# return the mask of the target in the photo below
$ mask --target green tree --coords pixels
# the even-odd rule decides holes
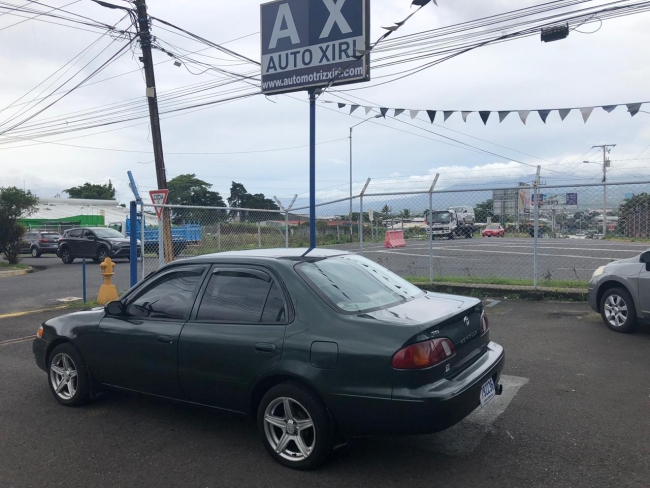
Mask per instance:
[[[25,227],[17,222],[19,218],[28,216],[33,213],[38,202],[38,198],[29,191],[26,192],[16,187],[12,187],[4,188],[0,187],[0,248],[6,259],[11,264],[17,264],[19,255],[21,240],[26,231]]]
[[[647,232],[648,220],[650,217],[650,194],[646,193],[642,193],[625,200],[619,210],[619,218],[617,226],[617,232],[626,237],[650,237]]]
[[[69,198],[86,199],[111,200],[115,198],[116,191],[111,182],[110,179],[108,184],[92,184],[87,181],[84,185],[70,188],[63,191],[69,195]]]
[[[213,185],[196,177],[196,174],[184,174],[176,177],[168,182],[169,195],[168,198],[168,203],[172,205],[177,205],[211,207],[226,207],[223,199],[219,193],[211,190]],[[174,209],[172,219],[175,224],[179,224],[183,222],[203,221],[204,222],[224,220],[226,216],[225,212],[212,209],[198,210],[200,209]]]
[[[488,221],[488,219],[492,219],[492,221],[498,220],[498,218],[495,219],[495,215],[493,211],[493,199],[489,199],[484,202],[477,204],[474,210],[475,212],[475,221],[478,222],[484,223]]]
[[[273,210],[281,210],[278,206],[272,199],[268,198],[262,193],[256,194],[249,194],[243,184],[232,181],[230,196],[227,201],[230,207],[235,208]],[[280,214],[266,212],[238,211],[232,210],[231,215],[233,218],[238,215],[241,221],[248,221],[257,222],[265,220],[275,220],[280,218]]]
[[[399,217],[403,219],[410,219],[411,214],[409,209],[404,209],[399,213]]]

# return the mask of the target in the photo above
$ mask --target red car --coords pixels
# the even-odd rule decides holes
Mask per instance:
[[[504,228],[500,225],[496,224],[491,224],[486,227],[482,232],[482,237],[504,237],[505,232]]]

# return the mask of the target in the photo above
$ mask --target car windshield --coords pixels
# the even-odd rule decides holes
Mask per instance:
[[[435,213],[435,211],[432,215],[432,222],[435,223],[449,223],[450,221],[450,213],[448,212],[441,212]]]
[[[487,229],[492,230],[499,230],[500,226],[498,225],[489,225],[487,228]]]
[[[297,266],[298,272],[321,297],[330,302],[341,311],[359,313],[389,307],[409,300],[422,294],[421,290],[385,268],[363,257],[352,255],[346,255],[313,262],[305,262]]]
[[[94,234],[95,233],[97,237],[102,238],[124,238],[125,236],[119,232],[113,229],[107,228],[103,228],[101,229],[93,229]]]

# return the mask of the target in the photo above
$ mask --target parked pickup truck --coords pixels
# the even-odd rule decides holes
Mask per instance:
[[[200,242],[202,238],[202,230],[200,224],[194,224],[187,223],[177,226],[172,226],[172,240],[174,252],[174,256],[180,255],[185,248],[190,244],[196,244]],[[144,233],[144,249],[145,253],[159,253],[159,232],[157,226],[145,226]],[[109,227],[117,230],[123,233],[130,238],[131,226],[131,222],[128,218],[122,222],[110,223]],[[141,239],[141,232],[140,219],[138,219],[136,227],[136,236]]]
[[[450,208],[449,210],[432,211],[430,218],[430,224],[428,221],[430,216],[426,216],[424,222],[427,227],[427,234],[431,233],[433,238],[440,237],[445,237],[452,239],[459,237],[472,238],[475,230],[474,225],[474,213],[464,212],[460,213]]]

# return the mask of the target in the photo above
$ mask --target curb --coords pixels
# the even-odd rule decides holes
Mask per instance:
[[[588,290],[577,288],[558,288],[538,287],[536,291],[532,286],[493,285],[485,284],[457,283],[435,282],[432,284],[427,282],[425,283],[412,283],[416,286],[424,290],[431,291],[464,295],[476,295],[477,293],[484,297],[503,297],[534,300],[558,300],[586,302],[588,298]]]
[[[0,279],[3,278],[15,276],[19,276],[29,274],[34,272],[33,267],[28,267],[30,268],[13,270],[0,271]]]

